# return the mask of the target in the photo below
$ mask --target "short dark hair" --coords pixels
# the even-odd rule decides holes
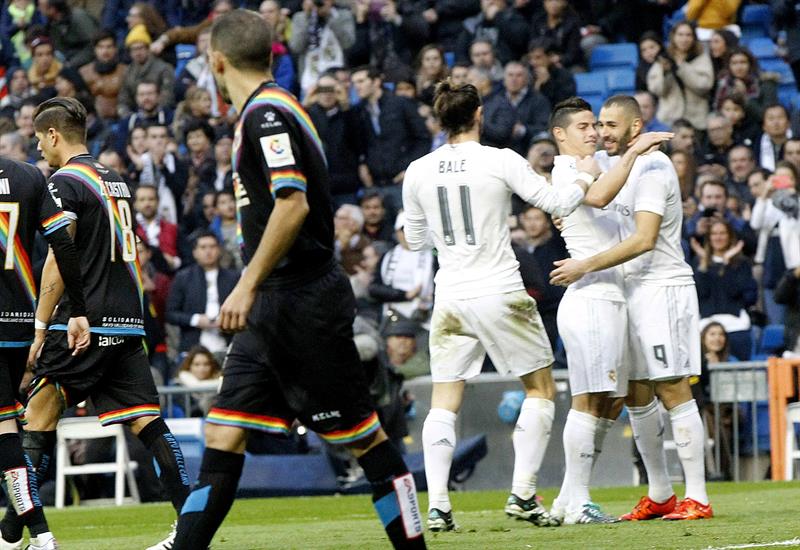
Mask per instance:
[[[158,189],[155,185],[147,184],[141,184],[135,189],[134,194],[134,198],[139,193],[137,192],[143,189],[147,189],[152,190],[156,195],[157,200],[158,198]]]
[[[211,231],[206,229],[207,230],[199,230],[194,233],[191,240],[192,244],[192,250],[196,249],[198,245],[200,240],[204,238],[211,238],[215,241],[218,246],[220,245],[220,240],[217,234]],[[215,205],[216,203],[216,196],[215,198]]]
[[[231,189],[224,189],[220,191],[215,193],[214,200],[214,204],[216,208],[216,206],[218,201],[221,196],[225,195],[230,196],[235,202],[235,194],[233,190]]]
[[[527,51],[530,53],[537,49],[542,49],[545,53],[558,52],[559,48],[553,39],[546,37],[536,37],[531,39],[528,45]]]
[[[778,108],[782,110],[787,119],[789,119],[790,118],[789,113],[786,107],[780,103],[773,103],[766,106],[765,105],[763,112],[765,117],[767,110]]]
[[[156,92],[159,93],[160,91],[160,84],[156,80],[148,79],[143,79],[139,81],[136,84],[135,90],[138,91],[138,88],[142,85],[152,85],[156,87]]]
[[[242,9],[236,9],[214,20],[210,40],[212,48],[220,52],[227,57],[231,64],[238,69],[261,71],[265,72],[270,69],[272,61],[272,54],[273,32],[267,23],[255,12]]]
[[[716,179],[710,179],[703,182],[700,187],[700,194],[702,195],[704,188],[710,185],[721,187],[724,191],[726,199],[729,195],[727,187],[723,181]]]
[[[85,108],[76,98],[62,97],[55,97],[40,104],[33,113],[34,128],[37,133],[46,133],[51,127],[63,136],[68,143],[86,143],[86,121],[87,113]]]
[[[350,71],[350,74],[353,75],[358,72],[366,71],[368,78],[373,79],[379,79],[383,80],[383,76],[382,72],[378,68],[373,65],[361,65],[354,68]]]
[[[673,122],[671,129],[674,131],[684,128],[690,129],[696,132],[696,129],[687,119],[683,118],[679,118]]]
[[[728,150],[728,156],[730,156],[730,153],[735,150],[739,149],[743,149],[747,152],[750,159],[752,160],[756,159],[753,151],[751,147],[748,146],[741,143],[740,144],[736,144]]]
[[[215,138],[214,130],[209,123],[201,119],[189,118],[183,127],[184,136],[188,137],[189,133],[200,130],[204,133],[210,143],[214,143],[214,136]]]
[[[572,115],[585,111],[593,112],[590,104],[582,98],[574,96],[557,103],[551,114],[549,122],[549,127],[551,132],[555,127],[565,128],[570,124]]]
[[[361,196],[358,201],[359,206],[363,205],[366,201],[376,199],[376,198],[380,200],[382,205],[384,204],[383,195],[379,190],[369,188],[364,190]]]
[[[434,94],[434,114],[439,120],[446,133],[450,135],[457,135],[473,129],[475,112],[481,105],[481,99],[478,90],[471,84],[457,86],[452,83],[451,79],[447,78],[436,86]]]
[[[627,114],[635,118],[642,118],[642,113],[640,107],[634,96],[618,94],[610,97],[603,103],[603,108],[614,106],[620,107]]]
[[[92,46],[96,47],[101,41],[110,39],[114,42],[114,46],[117,47],[115,34],[110,30],[106,29],[102,29],[95,34],[92,39]]]

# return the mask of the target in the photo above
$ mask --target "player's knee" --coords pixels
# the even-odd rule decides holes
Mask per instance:
[[[389,438],[388,437],[382,428],[381,428],[369,437],[361,439],[347,445],[348,449],[355,458],[359,458],[365,454],[370,450]]]
[[[161,417],[155,416],[143,416],[135,419],[128,424],[133,434],[138,436],[139,433],[149,424],[153,421]]]
[[[675,379],[662,381],[655,383],[655,392],[659,399],[667,410],[669,410],[692,399],[693,398],[690,385],[687,378],[679,378]]]
[[[30,431],[50,431],[55,430],[62,411],[62,405],[56,389],[51,385],[47,385],[31,397],[26,407],[25,417],[26,421],[26,429]]]
[[[246,446],[246,432],[244,429],[212,424],[206,424],[205,431],[206,447],[228,452],[243,453]]]

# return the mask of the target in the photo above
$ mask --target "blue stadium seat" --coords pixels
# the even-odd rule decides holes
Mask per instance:
[[[607,76],[605,72],[588,72],[586,73],[579,73],[574,75],[578,95],[582,97],[589,94],[598,94],[604,96],[607,92]]]
[[[767,354],[774,353],[776,350],[784,345],[784,325],[773,324],[764,327],[761,338],[760,349],[759,348],[760,354]]]
[[[754,38],[746,41],[744,44],[760,62],[766,59],[778,59],[776,48],[776,44],[769,38]]]
[[[191,60],[196,54],[196,46],[192,44],[178,44],[176,47],[176,57],[177,59],[175,71],[176,76],[180,74],[190,59]]]
[[[606,75],[607,79],[607,89],[609,95],[622,94],[632,95],[635,91],[635,71],[630,69],[616,69],[607,71]]]
[[[765,59],[759,62],[760,67],[763,72],[772,72],[780,74],[781,77],[780,84],[795,84],[795,79],[794,74],[790,66],[784,61],[780,59]]]
[[[760,4],[746,5],[743,9],[739,23],[742,31],[742,38],[763,37],[768,37],[772,20],[772,12],[769,5]]]
[[[455,65],[456,59],[456,53],[454,52],[449,51],[444,53],[444,56],[445,62],[449,68],[451,68]]]
[[[633,43],[621,43],[619,44],[606,44],[596,46],[592,51],[590,61],[590,67],[593,71],[597,69],[626,68],[635,69],[638,63],[638,46]]]

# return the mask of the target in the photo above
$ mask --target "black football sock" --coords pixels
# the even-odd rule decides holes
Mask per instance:
[[[46,478],[50,467],[54,460],[55,455],[56,431],[26,431],[22,435],[22,446],[36,475],[37,495],[38,489]],[[5,516],[0,523],[0,530],[4,539],[11,542],[21,539],[25,524],[25,520],[18,515],[10,498]]]
[[[175,510],[179,515],[184,503],[190,492],[190,484],[183,456],[179,445],[163,419],[159,417],[146,425],[140,432],[138,436],[143,443],[154,455],[156,462],[156,472],[163,489],[167,492]]]
[[[373,504],[394,548],[399,549],[426,549],[423,534],[422,515],[418,502],[414,480],[397,449],[387,440],[374,447],[358,459],[367,479],[371,483]]]
[[[38,484],[34,470],[28,458],[24,453],[21,439],[18,433],[0,434],[0,467],[9,504],[15,511],[17,515],[29,529],[32,538],[42,533],[49,531],[38,492]],[[16,538],[12,542],[20,539]]]
[[[187,499],[179,515],[177,536],[172,550],[195,550],[207,548],[233,503],[244,463],[244,455],[210,448],[206,448],[197,484]]]

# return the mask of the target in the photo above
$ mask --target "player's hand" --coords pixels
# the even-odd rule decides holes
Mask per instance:
[[[638,155],[646,154],[657,150],[661,143],[671,140],[674,136],[674,133],[670,132],[648,132],[638,136],[629,143],[629,147]]]
[[[255,289],[251,289],[241,285],[241,283],[237,283],[233,290],[223,304],[220,310],[220,327],[222,331],[229,332],[237,332],[245,329],[247,324],[247,318],[254,302],[256,294]]]
[[[26,366],[27,370],[32,371],[39,356],[46,337],[47,329],[39,329],[35,331],[34,340],[30,347]]]
[[[67,334],[68,340],[68,348],[74,350],[72,354],[74,356],[79,355],[88,349],[91,340],[90,327],[87,317],[83,316],[79,317],[71,317],[68,322]]]
[[[577,260],[570,258],[553,262],[558,267],[550,273],[550,285],[567,286],[583,277],[588,270],[582,260]]]
[[[576,169],[580,172],[584,172],[588,173],[594,177],[595,179],[599,177],[602,171],[599,165],[592,155],[588,155],[584,157],[577,160],[576,165]]]

